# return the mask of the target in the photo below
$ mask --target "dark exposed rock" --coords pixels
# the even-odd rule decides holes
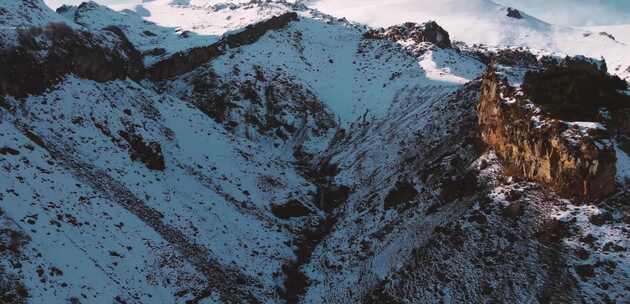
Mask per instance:
[[[0,255],[8,254],[16,256],[21,254],[22,249],[30,240],[30,238],[22,232],[7,228],[2,228],[4,229],[0,229]]]
[[[180,33],[179,36],[184,39],[189,38],[192,33],[189,31],[184,31]]]
[[[143,34],[146,36],[153,37],[153,36],[157,36],[156,34],[150,31],[145,30],[144,32],[143,30]]]
[[[305,125],[309,131],[303,135],[310,136],[321,136],[337,126],[334,117],[311,90],[288,79],[284,73],[278,72],[268,75],[259,69],[255,74],[244,80],[227,80],[225,75],[220,77],[211,70],[206,70],[195,75],[191,80],[193,89],[189,98],[194,105],[206,114],[224,125],[232,132],[250,132],[254,130],[260,134],[278,138],[284,141],[292,137],[298,132],[303,132]]]
[[[395,208],[410,202],[418,195],[418,191],[415,189],[414,185],[406,181],[398,181],[385,198],[384,201],[384,207],[387,211],[387,209]]]
[[[220,82],[217,75],[210,71],[207,72],[192,79],[192,83],[193,93],[192,97],[193,102],[202,112],[220,122],[224,122],[229,112],[234,105],[233,104],[230,97],[230,92],[234,92],[228,86]]]
[[[11,271],[5,271],[5,265],[0,266],[0,303],[8,303],[23,304],[28,303],[29,292],[25,285],[21,282],[21,277]],[[13,262],[15,258],[22,256],[24,248],[31,240],[29,236],[20,231],[10,228],[6,228],[3,226],[0,230],[0,259],[7,263],[11,260],[14,265],[20,265],[19,262]],[[0,208],[0,216],[5,212]]]
[[[247,26],[244,30],[234,34],[226,36],[224,40],[230,48],[234,48],[250,44],[255,42],[266,33],[271,30],[276,30],[286,27],[291,21],[295,21],[298,17],[296,12],[289,12],[278,16],[275,16],[265,21]]]
[[[442,185],[440,194],[440,198],[444,201],[449,202],[469,196],[474,195],[478,189],[477,172],[473,171],[467,171],[464,175],[446,176],[442,181]]]
[[[520,217],[524,214],[524,209],[521,203],[519,202],[514,202],[503,208],[503,216],[514,219],[516,219]]]
[[[550,245],[558,244],[560,241],[568,235],[568,224],[559,220],[555,219],[548,219],[541,224],[536,234],[537,239],[545,244]]]
[[[23,128],[22,131],[24,136],[25,136],[31,141],[40,147],[46,150],[50,149],[49,148],[45,141],[38,135],[29,130],[25,128]]]
[[[17,276],[12,274],[6,274],[2,271],[0,274],[0,303],[23,304],[28,303],[29,294],[28,290],[25,285],[21,282]]]
[[[616,41],[615,37],[611,34],[606,32],[600,32],[599,34],[600,36],[604,36],[612,40],[615,40]]]
[[[72,10],[76,8],[75,7],[71,5],[66,5],[64,4],[56,9],[56,13],[62,15],[67,12]]]
[[[611,130],[617,136],[617,140],[620,146],[621,150],[625,151],[628,154],[630,154],[630,108],[621,108],[610,112],[611,115],[610,120],[606,121],[605,122]]]
[[[507,16],[513,18],[518,19],[522,19],[523,17],[520,11],[516,9],[510,7],[508,8],[507,9]]]
[[[622,111],[630,108],[630,97],[620,92],[627,90],[628,84],[618,77],[607,74],[605,64],[601,64],[580,58],[567,58],[558,64],[549,64],[543,70],[528,71],[525,76],[522,87],[524,92],[530,97],[533,102],[539,105],[554,118],[573,121],[599,121],[600,112],[603,108],[611,112]]]
[[[403,303],[394,297],[387,293],[386,287],[387,283],[387,280],[385,280],[372,289],[366,297],[362,304],[398,304]]]
[[[66,75],[71,73],[80,77],[101,82],[129,77],[137,80],[141,76],[143,68],[141,57],[138,52],[118,28],[110,27],[99,33],[94,33],[75,30],[63,23],[52,23],[43,28],[31,28],[18,31],[19,45],[11,49],[0,50],[0,63],[3,67],[0,71],[0,95],[8,94],[18,97],[23,97],[29,94],[36,94],[57,83]],[[105,46],[106,42],[115,45],[111,49]]]
[[[324,239],[331,231],[336,221],[335,217],[328,217],[320,222],[320,224],[313,230],[306,230],[298,241],[296,253],[297,259],[288,263],[283,266],[283,271],[286,277],[280,296],[289,304],[297,304],[302,296],[306,291],[311,282],[309,278],[299,267],[308,263],[314,250]]]
[[[575,270],[578,275],[582,281],[586,281],[591,278],[595,277],[595,267],[592,265],[579,265],[575,267]]]
[[[288,219],[298,217],[302,217],[307,216],[313,213],[309,208],[303,205],[300,201],[293,199],[282,205],[274,204],[271,205],[271,210],[274,215],[279,218],[284,219]]]
[[[617,244],[611,242],[607,242],[602,249],[602,251],[607,252],[626,252],[627,250],[626,248]]]
[[[338,166],[329,162],[329,159],[324,159],[314,166],[310,165],[314,156],[299,150],[295,150],[294,155],[298,162],[298,166],[301,170],[301,174],[307,179],[317,185],[317,192],[315,195],[313,203],[322,210],[327,213],[328,216],[320,221],[316,227],[305,227],[297,241],[295,253],[297,259],[289,262],[282,267],[285,278],[284,283],[280,291],[280,295],[287,303],[292,304],[299,303],[301,298],[305,293],[312,281],[302,270],[300,267],[308,263],[316,247],[330,234],[337,219],[332,213],[336,207],[340,206],[346,202],[351,191],[349,187],[337,185],[331,180],[338,172]]]
[[[182,52],[177,53],[170,57],[153,65],[147,72],[148,76],[155,80],[161,80],[170,78],[193,70],[203,64],[223,54],[226,47],[234,48],[253,43],[270,30],[277,30],[286,26],[292,21],[297,20],[297,14],[293,12],[289,12],[252,25],[247,26],[245,29],[235,34],[228,35],[224,37],[218,42],[209,46],[195,48]]]
[[[323,211],[329,212],[342,205],[345,204],[352,191],[349,187],[342,185],[326,185],[328,186],[318,188],[317,194],[319,206]]]
[[[509,190],[506,194],[505,196],[506,200],[512,202],[520,199],[521,198],[523,193],[519,191],[513,190]]]
[[[612,222],[613,219],[611,214],[608,212],[601,212],[603,213],[593,215],[589,217],[589,222],[594,225],[597,226],[601,226],[608,223]]]
[[[19,151],[16,150],[9,147],[3,147],[1,148],[0,149],[0,155],[19,155]]]
[[[161,148],[158,142],[145,142],[141,136],[132,132],[120,131],[119,135],[129,143],[130,147],[130,152],[132,160],[138,160],[144,163],[149,169],[154,170],[163,171],[165,168],[165,163]]]
[[[584,248],[580,247],[575,250],[575,255],[578,259],[583,260],[587,260],[589,259],[591,255],[589,251]]]
[[[497,52],[493,56],[497,63],[509,66],[534,66],[539,65],[539,61],[537,57],[526,49],[516,48],[510,48],[506,49],[502,49]]]
[[[395,41],[404,41],[410,39],[417,43],[426,42],[432,43],[441,48],[449,48],[452,46],[448,32],[445,30],[434,21],[431,21],[423,24],[418,24],[410,22],[390,27],[386,29],[372,30],[365,33],[364,37],[368,39],[382,39],[386,38]]]
[[[184,73],[189,72],[203,64],[223,54],[223,51],[217,43],[206,47],[200,47],[177,53],[168,58],[153,65],[147,72],[149,77],[155,80],[167,79]]]
[[[142,53],[143,56],[161,56],[165,54],[166,54],[166,50],[163,48],[153,48],[155,49],[148,50]]]

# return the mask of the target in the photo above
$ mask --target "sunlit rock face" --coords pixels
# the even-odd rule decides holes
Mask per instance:
[[[615,191],[616,159],[615,152],[610,143],[610,135],[599,123],[585,124],[573,124],[551,118],[542,113],[539,108],[527,100],[523,93],[511,87],[491,69],[484,76],[481,92],[480,103],[477,107],[481,138],[503,159],[514,174],[536,181],[546,183],[563,196],[591,200],[604,198]]]

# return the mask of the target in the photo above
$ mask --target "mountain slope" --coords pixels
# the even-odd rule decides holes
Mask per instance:
[[[12,70],[0,70],[0,283],[0,303],[295,303],[482,302],[577,302],[628,301],[629,265],[624,253],[629,246],[627,196],[621,179],[615,196],[597,203],[562,199],[542,185],[509,175],[501,160],[480,141],[476,107],[490,57],[495,56],[502,74],[520,84],[525,71],[542,67],[542,60],[524,50],[476,47],[448,41],[449,34],[436,24],[406,24],[382,30],[344,21],[297,3],[278,1],[171,1],[155,0],[118,12],[93,3],[59,9],[59,16],[44,17],[30,27],[64,20],[61,37],[55,29],[29,30],[35,39],[19,39],[2,53],[26,56],[26,64],[1,57]],[[81,60],[84,49],[96,50],[98,60]],[[20,16],[23,6],[12,6],[11,16]],[[31,79],[32,87],[16,84],[16,79]]]

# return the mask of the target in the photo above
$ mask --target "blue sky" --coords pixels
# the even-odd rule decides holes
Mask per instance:
[[[597,25],[620,24],[630,24],[630,0],[495,0],[495,2],[515,7],[523,10],[546,21],[558,24],[569,25]],[[81,0],[43,0],[50,6],[55,8],[63,4],[78,4],[82,2]],[[139,3],[142,0],[97,0],[97,2],[104,4]]]

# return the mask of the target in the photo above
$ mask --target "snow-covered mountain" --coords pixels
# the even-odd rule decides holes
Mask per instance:
[[[375,26],[389,26],[406,22],[422,22],[434,19],[440,24],[457,40],[472,44],[482,44],[501,47],[518,46],[570,55],[583,55],[595,58],[605,57],[611,71],[626,79],[630,74],[627,70],[630,65],[627,54],[630,53],[630,45],[624,42],[622,37],[629,37],[628,32],[622,30],[618,36],[620,40],[616,40],[605,34],[605,30],[575,28],[550,24],[520,11],[486,0],[458,0],[424,1],[407,0],[387,1],[368,0],[356,1],[312,0],[312,6],[324,12],[346,17],[351,20]],[[615,26],[620,30],[625,26]]]
[[[612,192],[594,201],[555,194],[551,185],[521,176],[489,141],[481,139],[479,100],[494,102],[486,88],[502,89],[498,104],[519,105],[524,73],[562,64],[561,57],[543,57],[558,51],[574,54],[583,50],[568,47],[586,42],[593,52],[605,50],[609,72],[624,76],[615,66],[628,61],[622,37],[615,40],[592,29],[559,28],[529,16],[486,1],[399,2],[349,2],[157,0],[110,8],[91,2],[52,11],[40,0],[0,0],[0,209],[0,303],[358,303],[515,302],[520,303],[627,302],[630,288],[628,182],[630,175],[626,128],[613,109],[602,118],[616,134],[601,135],[600,123],[549,122],[565,128],[550,146],[572,140],[597,141],[581,151],[554,151],[552,159],[596,169],[575,178],[587,180],[600,167],[612,170]],[[535,115],[530,122],[547,127],[540,110],[523,101]],[[600,151],[616,156],[605,163],[589,158]],[[534,158],[536,172],[558,166]],[[532,145],[547,137],[532,134]],[[601,69],[601,61],[584,60]],[[508,77],[498,84],[494,75]]]

